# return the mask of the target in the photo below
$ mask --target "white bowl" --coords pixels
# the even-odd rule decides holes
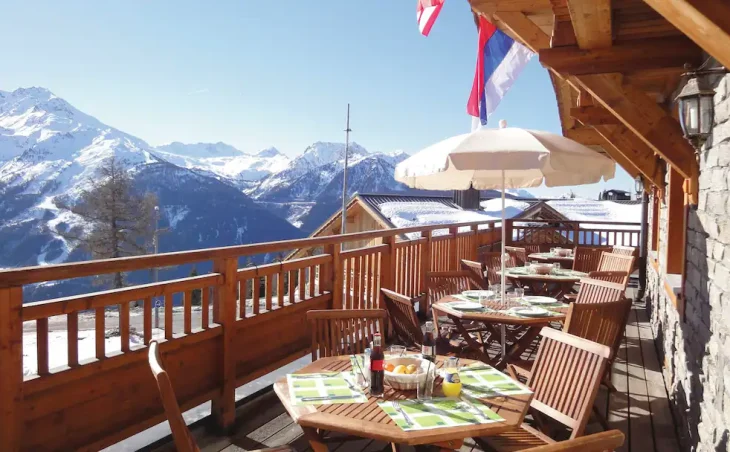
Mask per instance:
[[[410,357],[401,357],[397,358],[385,359],[385,364],[391,363],[395,366],[401,365],[408,366],[410,363],[416,365],[416,373],[412,374],[397,374],[386,370],[384,373],[385,375],[385,383],[395,389],[402,390],[415,390],[419,384],[421,384],[425,381],[426,375],[425,369],[423,368],[424,360]]]

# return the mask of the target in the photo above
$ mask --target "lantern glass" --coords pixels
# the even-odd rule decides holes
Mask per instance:
[[[692,137],[697,135],[699,131],[699,123],[700,119],[699,114],[699,100],[697,96],[693,96],[680,99],[680,111],[681,125],[687,137]]]
[[[635,179],[635,189],[637,196],[639,196],[643,194],[644,189],[644,185],[642,177],[638,174]]]
[[[714,96],[703,94],[699,100],[699,104],[700,124],[699,133],[705,136],[710,134],[713,121],[713,102]]]

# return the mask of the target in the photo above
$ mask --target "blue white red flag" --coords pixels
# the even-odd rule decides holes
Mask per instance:
[[[486,125],[489,117],[495,110],[504,96],[533,55],[531,51],[501,31],[481,15],[479,21],[479,43],[476,70],[472,90],[467,106],[467,112],[472,116],[477,117],[482,125]]]
[[[427,37],[443,6],[445,0],[417,0],[417,20],[420,33]]]

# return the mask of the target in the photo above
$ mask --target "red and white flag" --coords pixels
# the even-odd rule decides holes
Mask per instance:
[[[445,0],[417,0],[417,20],[420,33],[427,37],[443,6]]]

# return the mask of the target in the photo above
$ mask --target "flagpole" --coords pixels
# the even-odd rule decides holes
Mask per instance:
[[[349,143],[349,134],[352,130],[350,128],[350,105],[348,102],[347,106],[346,133],[346,141],[343,178],[342,207],[341,228],[341,234],[346,234],[346,218],[347,196],[347,177],[348,165]]]

